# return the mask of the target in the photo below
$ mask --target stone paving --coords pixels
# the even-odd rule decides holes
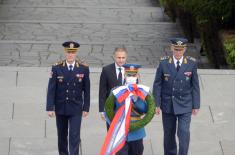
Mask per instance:
[[[49,67],[0,67],[0,131],[0,152],[4,155],[39,155],[43,154],[50,155],[57,155],[55,119],[48,118],[45,111],[45,103],[47,84],[50,71]],[[191,131],[191,142],[189,155],[232,155],[235,150],[235,132],[235,119],[234,112],[235,108],[234,104],[235,100],[233,96],[235,89],[235,71],[229,70],[199,70],[200,85],[202,98],[201,99],[201,109],[199,115],[192,118]],[[100,149],[106,133],[105,123],[100,119],[98,111],[98,85],[101,68],[95,68],[91,67],[91,107],[89,117],[84,119],[82,123],[82,155],[97,155]],[[144,155],[159,155],[163,154],[162,139],[162,130],[161,117],[155,117],[152,122],[146,127],[147,137],[144,139],[145,149]],[[146,85],[151,87],[154,79],[155,69],[147,69],[141,69],[141,82]]]
[[[172,23],[164,13],[157,0],[0,0],[0,99],[0,155],[57,155],[55,120],[47,117],[45,110],[45,103],[48,79],[51,65],[63,58],[63,49],[60,44],[66,40],[75,40],[80,42],[79,57],[91,66],[91,108],[89,116],[83,120],[82,129],[82,155],[97,155],[104,139],[105,133],[105,123],[99,118],[98,107],[98,86],[101,67],[112,62],[112,52],[116,46],[125,46],[129,53],[128,62],[134,62],[143,65],[144,69],[141,70],[141,80],[143,84],[152,87],[155,72],[154,68],[158,65],[160,57],[171,53],[169,47],[169,37],[184,35],[178,23]],[[235,89],[234,84],[235,72],[231,70],[207,70],[199,69],[202,104],[201,110],[198,117],[193,117],[191,128],[191,142],[189,155],[233,155],[235,150],[234,132],[235,128],[234,105],[235,100],[233,96]],[[145,155],[163,155],[162,140],[162,130],[161,117],[154,117],[153,121],[146,127],[147,135],[144,141],[145,145]],[[199,60],[200,67],[204,66],[204,58],[200,56],[200,43],[196,40],[195,44],[189,44],[187,55],[191,55]]]

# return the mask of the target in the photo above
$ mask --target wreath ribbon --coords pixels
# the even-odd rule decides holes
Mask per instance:
[[[130,96],[130,94],[126,99],[124,104],[118,109],[112,121],[109,129],[104,142],[101,149],[100,154],[101,155],[113,155],[117,152],[124,146],[129,129],[131,116],[132,102]]]
[[[128,85],[122,86],[114,90],[113,89],[113,93],[119,103],[122,104],[118,110],[117,111],[111,123],[109,130],[107,134],[101,150],[100,155],[112,155],[119,151],[124,145],[129,131],[131,116],[132,102],[131,97],[133,96],[137,96],[144,100],[149,90],[148,87],[141,87],[141,85],[138,86],[137,84],[130,84],[132,85]],[[122,103],[125,101],[125,104]]]

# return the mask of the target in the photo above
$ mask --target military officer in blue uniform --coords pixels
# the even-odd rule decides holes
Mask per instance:
[[[184,56],[186,49],[187,39],[183,38],[171,38],[171,49],[174,55],[163,57],[161,60],[157,70],[153,86],[153,94],[155,99],[156,107],[156,115],[160,114],[160,107],[162,111],[162,118],[164,134],[164,155],[187,155],[189,146],[190,136],[190,130],[191,114],[195,115],[198,113],[200,106],[200,93],[198,76],[197,71],[197,64],[195,59],[188,56]],[[177,154],[177,146],[175,136],[177,130],[177,134],[179,142]]]
[[[77,42],[69,41],[62,44],[64,48],[66,60],[61,61],[52,66],[51,76],[49,80],[47,98],[47,103],[46,110],[50,118],[56,116],[56,120],[58,140],[58,147],[59,155],[79,155],[80,133],[80,129],[82,116],[85,117],[88,115],[90,104],[90,89],[89,68],[87,65],[83,64],[76,59],[77,51],[80,45]]]

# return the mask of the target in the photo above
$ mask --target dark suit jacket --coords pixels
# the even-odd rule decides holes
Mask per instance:
[[[192,112],[192,109],[200,109],[200,93],[198,76],[197,71],[197,64],[194,58],[188,57],[184,57],[183,62],[181,65],[180,69],[177,73],[172,57],[166,57],[161,60],[158,68],[156,74],[153,87],[153,92],[156,104],[157,107],[161,107],[162,111],[165,113],[181,114],[185,113]]]
[[[52,67],[52,75],[50,79],[49,80],[47,98],[47,105],[46,110],[49,111],[55,111],[57,115],[58,114],[65,115],[77,115],[81,114],[82,111],[89,111],[90,103],[90,88],[89,69],[88,67],[83,65],[76,61],[76,65],[75,65],[72,73],[69,72],[66,64],[65,61],[61,61],[61,62],[53,66]]]
[[[110,93],[111,89],[119,85],[119,81],[118,83],[117,78],[116,72],[115,63],[108,65],[103,67],[102,70],[100,77],[99,90],[99,112],[103,112],[104,111],[104,107],[106,99],[107,99]]]

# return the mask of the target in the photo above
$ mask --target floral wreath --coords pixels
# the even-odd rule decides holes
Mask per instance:
[[[155,104],[153,96],[150,94],[148,94],[145,99],[148,108],[146,113],[143,117],[143,118],[134,122],[131,122],[129,130],[132,131],[138,130],[138,129],[142,128],[150,122],[154,116],[155,112],[156,105]],[[112,93],[107,99],[105,103],[105,111],[110,121],[114,118],[115,113],[114,110],[115,101],[115,97]]]

